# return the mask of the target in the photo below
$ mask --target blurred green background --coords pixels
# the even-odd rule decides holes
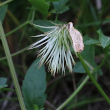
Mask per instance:
[[[36,24],[48,26],[48,22],[51,21],[60,23],[64,23],[73,22],[74,27],[80,31],[85,40],[91,38],[98,40],[99,38],[98,33],[97,35],[97,30],[101,29],[104,35],[110,37],[110,0],[43,0],[36,2],[38,0],[13,0],[13,1],[4,6],[0,7],[0,19],[3,20],[3,24],[4,30],[6,34],[8,43],[12,55],[14,53],[18,54],[13,57],[13,60],[20,84],[22,87],[22,82],[29,67],[36,58],[39,50],[39,48],[31,50],[27,50],[28,46],[35,42],[39,40],[39,38],[32,38],[29,36],[34,36],[43,33],[43,31],[29,24],[32,22]],[[46,64],[45,66],[47,85],[46,93],[47,97],[46,101],[44,105],[44,110],[50,110],[48,109],[54,110],[64,102],[76,89],[86,76],[85,71],[83,71],[82,66],[78,64],[73,73],[69,73],[67,69],[65,77],[60,73],[56,74],[55,78],[51,76],[50,72],[48,72]],[[106,101],[104,100],[90,80],[88,82],[78,94],[63,110],[110,110],[110,108]],[[96,79],[108,96],[110,97],[110,55],[104,64],[96,75]],[[0,91],[0,104],[1,110],[20,110],[18,101],[17,100],[16,93],[12,91],[4,91],[6,92]],[[89,63],[95,66],[100,64],[105,55],[103,48],[99,46],[95,45],[90,46],[86,45],[85,50],[87,47],[86,55],[81,54],[85,57],[89,57]],[[13,83],[11,77],[6,58],[4,58],[5,54],[1,41],[0,42],[0,77],[4,77],[8,79],[7,80],[8,87],[14,89]],[[73,55],[76,61],[79,60]],[[4,2],[4,0],[1,0],[0,3]],[[13,31],[15,28],[18,31]],[[19,26],[22,28],[17,29]],[[30,23],[26,23],[29,21]]]

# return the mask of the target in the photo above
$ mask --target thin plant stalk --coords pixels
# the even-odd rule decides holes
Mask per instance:
[[[26,25],[29,24],[29,21],[24,22],[22,25],[21,25],[14,29],[5,35],[8,36],[15,32]]]
[[[93,76],[90,72],[85,63],[80,53],[78,53],[78,56],[83,66],[86,71],[86,72],[94,84],[102,95],[108,103],[109,104],[110,104],[110,100],[103,90],[102,89]]]
[[[27,21],[28,22],[33,22],[35,13],[35,11],[32,7],[31,9],[28,16]],[[20,45],[24,35],[25,35],[26,29],[27,29],[27,25],[25,25],[25,26],[20,39],[19,44]]]
[[[29,48],[29,46],[25,48],[12,54],[11,53],[11,57],[13,57],[22,53],[25,51]],[[4,60],[8,57],[2,57],[1,59],[0,57],[0,61]]]
[[[68,104],[79,92],[87,82],[89,80],[89,76],[86,76],[86,77],[83,81],[79,86],[73,93],[63,104],[59,106],[56,110],[60,110],[66,106]]]
[[[5,53],[7,58],[10,70],[13,81],[15,88],[18,98],[20,104],[21,110],[26,110],[22,95],[18,81],[14,66],[11,56],[7,42],[4,32],[1,21],[0,22],[0,31],[1,39]]]
[[[86,77],[83,81],[79,86],[73,93],[62,105],[59,106],[56,110],[60,110],[63,109],[75,97],[87,82],[89,80],[89,76],[86,76]],[[93,73],[93,70],[94,70],[93,67],[90,66],[92,72]],[[105,56],[106,58],[103,59],[104,61],[103,62],[105,61],[106,58],[107,58],[107,54],[106,54],[106,56]],[[86,63],[85,66],[87,64],[85,60],[83,63]],[[107,49],[107,53],[108,53],[108,49]],[[105,96],[106,96],[106,93]],[[87,67],[87,66],[86,66]],[[88,68],[87,68],[88,69]],[[87,71],[86,72],[87,72]],[[108,99],[108,98],[107,99]]]
[[[0,7],[9,3],[10,2],[14,1],[12,0],[8,0],[0,4]]]

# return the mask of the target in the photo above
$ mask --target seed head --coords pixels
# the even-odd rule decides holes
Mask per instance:
[[[38,56],[41,56],[41,58],[39,62],[39,66],[40,66],[44,63],[46,63],[48,65],[48,69],[54,77],[56,72],[58,72],[57,73],[62,70],[62,73],[65,74],[65,69],[67,67],[71,73],[73,69],[73,65],[75,65],[75,63],[74,59],[70,50],[70,49],[72,45],[75,52],[79,52],[83,51],[84,48],[82,35],[80,33],[78,30],[74,29],[72,22],[69,22],[68,24],[60,26],[58,25],[49,27],[45,27],[37,25],[36,26],[44,28],[51,28],[51,32],[50,30],[49,32],[39,35],[33,37],[42,37],[40,36],[44,37],[40,40],[31,45],[29,49],[37,48],[41,46],[43,46],[43,47],[40,51]]]

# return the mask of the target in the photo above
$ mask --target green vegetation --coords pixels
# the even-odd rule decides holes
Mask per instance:
[[[9,110],[7,109],[16,110],[71,110],[75,109],[80,110],[86,110],[90,108],[92,110],[97,109],[97,110],[110,108],[110,73],[109,75],[110,67],[110,49],[110,29],[109,31],[110,17],[109,11],[110,9],[110,0],[97,0],[93,1],[89,0],[22,0],[10,0],[6,1],[2,0],[0,2],[0,62],[0,110]],[[84,46],[84,50],[81,52],[75,52],[71,44],[70,37],[65,37],[69,34],[67,31],[67,23],[72,21],[74,28],[80,31],[83,37]],[[49,42],[56,40],[58,42],[49,43],[52,44],[44,48],[47,42],[45,35],[49,35],[48,33],[52,31],[52,26],[60,26],[54,35],[54,31],[50,36]],[[45,62],[45,56],[48,57],[50,62],[44,64],[39,67],[39,61]],[[59,31],[62,26],[66,26],[64,30],[66,32],[61,31],[62,35],[60,38],[60,33],[56,35]],[[42,45],[37,48],[29,50],[31,44],[32,49],[35,45],[33,47],[34,42],[35,44]],[[67,66],[73,67],[72,72],[70,73]],[[71,66],[71,60],[75,60],[76,64]],[[54,73],[50,73],[51,68],[55,68]],[[36,57],[42,52],[42,57]],[[65,76],[62,75],[62,70],[65,71]],[[51,52],[53,49],[60,50]],[[52,58],[55,59],[51,65]],[[54,46],[58,44],[59,41],[59,45],[54,48]],[[64,48],[60,46],[64,43]],[[61,51],[63,48],[65,52]],[[45,55],[46,51],[49,53]],[[43,47],[43,53],[41,50]],[[57,65],[62,63],[63,61],[62,65]],[[54,74],[56,76],[50,76]],[[55,39],[58,37],[60,39]],[[70,59],[73,57],[75,59]],[[49,47],[51,50],[48,50]],[[63,58],[58,58],[61,57],[63,56]],[[67,52],[69,50],[70,52]],[[69,53],[71,52],[71,55]]]

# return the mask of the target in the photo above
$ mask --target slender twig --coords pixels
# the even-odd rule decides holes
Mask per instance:
[[[29,21],[26,21],[26,22],[14,29],[5,35],[8,36],[15,32],[26,25],[29,24]]]
[[[51,107],[51,110],[56,110],[56,107],[50,103],[50,102],[46,100],[45,103],[50,109]]]
[[[81,55],[80,54],[79,52],[78,55],[78,56],[83,66],[86,71],[86,72],[92,81],[99,91],[109,104],[110,104],[110,99],[108,97],[99,85],[95,79],[90,72],[85,63]]]
[[[33,22],[35,15],[35,7],[34,9],[32,5],[32,9],[31,7],[29,14],[27,18],[27,21]]]
[[[19,51],[12,54],[11,53],[11,57],[13,57],[24,52],[25,51],[29,48],[29,46]],[[1,59],[0,57],[0,61],[4,60],[8,57],[2,57]]]
[[[8,45],[4,32],[1,21],[0,22],[0,31],[1,39],[5,53],[7,58],[10,70],[13,81],[15,88],[18,98],[20,104],[21,110],[26,110],[22,95],[18,81],[14,66],[11,56]]]
[[[55,82],[61,79],[62,78],[64,77],[62,76],[57,76],[57,77],[53,79],[47,83],[47,87],[54,83]]]
[[[56,110],[60,110],[66,106],[76,96],[76,94],[78,94],[78,93],[83,87],[87,82],[89,80],[89,76],[86,77],[81,84],[79,85],[79,87],[76,89],[76,91],[73,92],[73,94],[61,105]],[[83,62],[85,65],[88,64],[91,69],[91,71],[93,71],[93,67],[91,67],[91,65],[88,64],[87,62],[84,61],[82,58]],[[104,95],[105,97],[104,98],[107,99],[108,103],[110,103],[110,101],[109,98],[106,96],[106,94],[104,93],[105,95]],[[87,66],[85,68],[88,69]],[[90,70],[87,70],[86,72]],[[89,71],[90,74],[92,75]],[[79,56],[79,53],[78,56]],[[101,87],[99,86],[99,87]],[[86,63],[86,64],[85,63]],[[102,90],[103,91],[103,90]],[[103,93],[103,92],[102,92]],[[106,97],[106,98],[105,98]]]
[[[8,0],[0,4],[0,7],[9,3],[10,2],[14,1],[12,0]]]
[[[79,92],[87,82],[89,80],[89,76],[86,76],[86,77],[83,81],[73,93],[63,104],[59,106],[56,110],[60,110],[66,106]],[[93,69],[93,68],[85,59],[85,63],[89,66],[91,72]]]
[[[28,16],[27,21],[32,22],[33,22],[35,13],[35,11],[32,7],[31,9]],[[27,27],[27,25],[25,25],[25,26],[20,39],[19,44],[20,45],[24,35],[25,35]]]
[[[79,94],[78,93],[83,87],[87,82],[89,80],[89,76],[87,76],[79,86],[76,90],[77,91],[74,91],[72,95],[61,105],[55,110],[62,110],[62,108],[63,108],[77,95],[75,94]]]
[[[55,21],[59,20],[58,19],[58,13],[56,13]]]

